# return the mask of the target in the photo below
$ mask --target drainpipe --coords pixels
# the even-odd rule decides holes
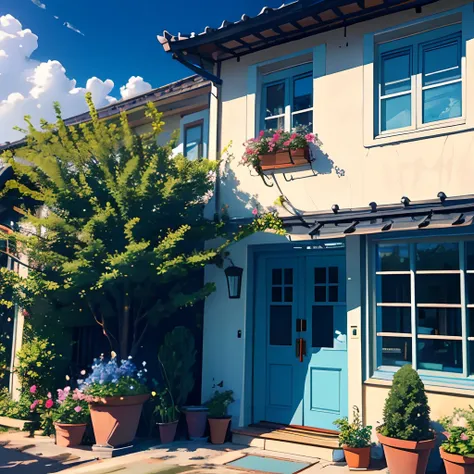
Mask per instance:
[[[217,62],[217,76],[221,84],[215,84],[216,88],[217,98],[217,115],[216,146],[216,157],[220,162],[221,139],[221,133],[222,123],[221,119],[222,111],[222,104],[221,95],[222,91],[221,68],[221,62]],[[220,175],[218,171],[216,178],[215,189],[215,213],[216,219],[219,215],[220,207]],[[220,171],[220,165],[219,168]]]

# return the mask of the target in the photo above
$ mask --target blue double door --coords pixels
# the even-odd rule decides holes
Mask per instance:
[[[255,318],[254,399],[254,422],[264,421],[282,424],[314,427],[324,429],[335,429],[333,423],[337,418],[347,415],[347,317],[345,299],[345,254],[326,251],[317,255],[299,256],[261,256],[257,263],[257,294]]]

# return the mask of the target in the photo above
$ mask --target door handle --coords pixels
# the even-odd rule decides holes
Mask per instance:
[[[304,362],[304,356],[306,356],[306,340],[302,338],[297,338],[296,341],[296,355],[300,362]]]

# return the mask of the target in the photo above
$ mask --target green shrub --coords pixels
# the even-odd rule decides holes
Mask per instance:
[[[187,328],[179,326],[165,336],[164,344],[160,347],[158,358],[163,370],[163,376],[167,378],[166,383],[173,398],[176,406],[181,407],[186,403],[189,395],[193,388],[195,383],[193,369],[196,358],[195,342],[192,334]]]
[[[443,418],[440,422],[446,430],[442,433],[446,436],[446,440],[442,442],[442,447],[447,453],[469,457],[474,457],[474,410],[470,405],[469,409],[455,409],[451,416]]]
[[[233,391],[231,390],[222,392],[216,391],[211,399],[207,401],[205,405],[208,407],[209,411],[208,416],[211,418],[222,418],[227,416],[227,407],[235,401],[233,397]]]
[[[24,342],[20,350],[17,354],[18,362],[16,369],[20,382],[22,393],[29,393],[31,387],[35,385],[37,389],[37,396],[45,396],[50,388],[55,386],[57,376],[55,369],[60,358],[55,351],[54,344],[45,339],[37,337],[31,339]]]
[[[371,434],[372,426],[364,426],[361,419],[358,407],[353,407],[353,421],[351,424],[347,417],[341,419],[337,419],[333,424],[338,427],[340,432],[339,437],[339,442],[340,446],[346,445],[351,448],[360,448],[369,447],[371,444]]]
[[[385,436],[402,440],[419,441],[433,439],[434,435],[430,427],[430,409],[428,405],[423,383],[418,374],[409,364],[403,367],[394,375],[392,387],[386,400],[383,415],[384,423],[379,429],[380,433]]]

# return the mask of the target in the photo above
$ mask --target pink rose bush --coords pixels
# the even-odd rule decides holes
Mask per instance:
[[[289,132],[282,130],[276,130],[260,131],[258,137],[250,139],[243,144],[245,148],[241,163],[246,166],[251,166],[259,172],[260,171],[260,155],[275,153],[279,151],[294,150],[304,148],[312,144],[319,145],[320,143],[316,135],[312,133],[308,133],[303,127]]]

